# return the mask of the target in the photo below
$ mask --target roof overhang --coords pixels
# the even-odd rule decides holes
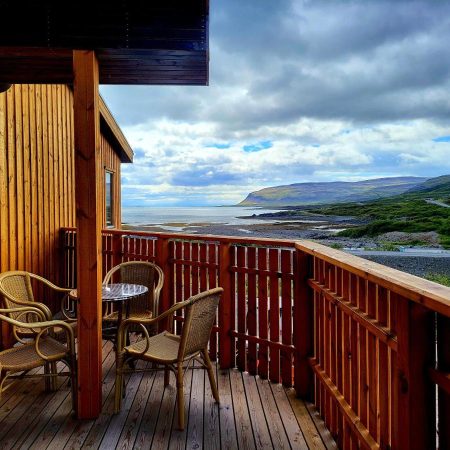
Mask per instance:
[[[134,154],[132,149],[122,132],[120,128],[106,104],[100,95],[100,102],[99,106],[100,114],[100,125],[102,134],[106,137],[119,157],[122,163],[132,163]]]
[[[209,47],[208,38],[209,0],[93,0],[89,1],[83,0],[68,3],[57,0],[38,1],[34,0],[0,0],[0,83],[58,83],[71,84],[73,80],[73,67],[72,50],[77,49],[95,50],[98,59],[101,84],[208,85]]]

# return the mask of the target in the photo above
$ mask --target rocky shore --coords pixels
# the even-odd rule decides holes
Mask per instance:
[[[294,214],[290,211],[282,211],[277,213],[247,216],[252,221],[248,224],[233,225],[222,223],[170,223],[159,225],[146,225],[138,227],[123,225],[123,229],[132,229],[151,232],[168,232],[247,237],[256,237],[295,240],[303,239],[316,241],[328,246],[354,252],[359,256],[422,277],[431,274],[441,274],[450,277],[450,257],[437,254],[428,254],[412,255],[398,250],[403,250],[402,243],[407,247],[409,242],[421,242],[429,249],[435,249],[440,248],[438,234],[433,232],[421,233],[389,233],[373,238],[360,238],[356,239],[339,236],[338,231],[363,224],[363,220],[353,217],[314,215],[298,211]],[[255,218],[263,220],[255,225]],[[373,249],[377,254],[370,254]]]

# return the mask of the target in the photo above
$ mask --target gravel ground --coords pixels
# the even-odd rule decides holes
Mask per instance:
[[[396,254],[391,256],[386,255],[380,256],[356,255],[363,258],[412,274],[417,276],[424,277],[430,274],[438,274],[450,276],[450,258],[447,258],[435,256],[431,257],[425,256],[412,256],[399,254],[396,252],[392,252]]]

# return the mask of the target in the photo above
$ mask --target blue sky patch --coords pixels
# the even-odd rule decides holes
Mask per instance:
[[[450,142],[450,135],[446,136],[443,136],[432,139],[435,142]]]
[[[216,143],[208,145],[205,147],[209,148],[226,149],[230,148],[230,144],[228,143]]]
[[[265,140],[267,141],[261,141],[255,144],[243,146],[243,150],[246,152],[256,152],[273,147],[273,142],[269,140]]]

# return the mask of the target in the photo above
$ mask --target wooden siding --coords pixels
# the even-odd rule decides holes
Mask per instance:
[[[100,193],[102,216],[102,226],[106,227],[106,208],[105,175],[106,171],[113,172],[113,198],[112,202],[113,206],[113,222],[115,228],[120,228],[121,224],[121,209],[120,180],[121,174],[120,170],[121,166],[121,162],[119,158],[108,140],[103,136],[101,136],[100,145],[102,164],[102,170],[100,176],[100,187],[101,195]]]
[[[54,281],[58,280],[59,266],[55,252],[58,246],[59,232],[60,227],[75,225],[75,204],[73,184],[73,104],[72,92],[64,85],[15,85],[5,93],[0,94],[0,267],[1,271],[21,269],[37,273]]]
[[[6,92],[0,94],[0,271],[15,270],[27,270],[45,277],[56,283],[60,282],[59,245],[60,227],[75,226],[74,151],[73,105],[73,94],[71,89],[64,85],[14,85]],[[106,167],[115,172],[115,221],[120,227],[120,159],[107,139],[102,136],[101,147],[102,167]],[[102,197],[102,206],[104,210],[104,187]],[[104,174],[101,183],[104,186]]]

